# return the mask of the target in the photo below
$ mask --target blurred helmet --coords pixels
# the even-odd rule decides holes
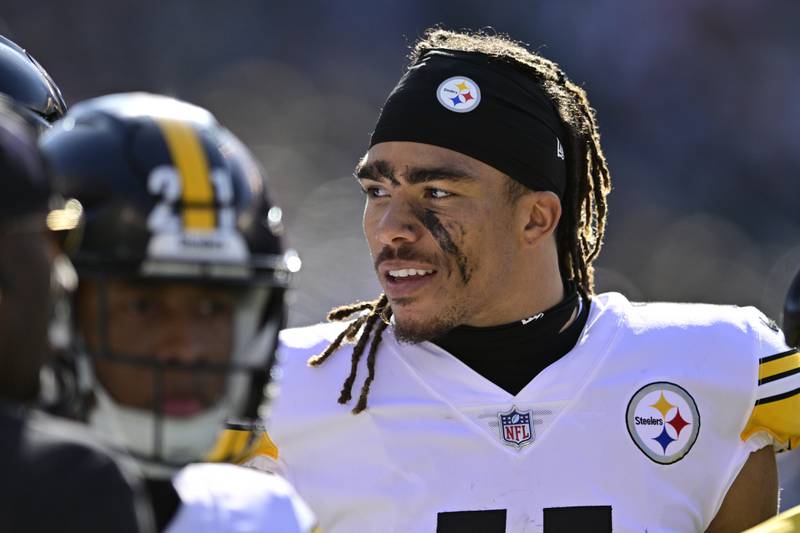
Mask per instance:
[[[40,129],[45,129],[53,122],[64,115],[67,108],[59,89],[45,70],[27,51],[5,37],[0,36],[0,92],[8,96],[20,105],[27,119],[34,121]]]
[[[40,146],[52,168],[61,193],[82,203],[84,222],[80,247],[71,255],[81,281],[90,279],[101,288],[108,278],[230,288],[239,291],[232,327],[232,354],[225,365],[173,361],[165,363],[154,357],[144,360],[108,346],[107,335],[101,334],[101,345],[90,350],[77,336],[74,354],[81,397],[91,399],[83,406],[85,418],[103,432],[116,433],[150,476],[167,475],[187,462],[207,459],[213,448],[215,460],[229,460],[217,441],[226,420],[257,420],[272,366],[278,333],[284,322],[284,291],[301,262],[293,252],[285,252],[281,242],[281,212],[268,198],[265,178],[248,150],[206,110],[172,98],[141,93],[108,95],[80,103],[41,137]],[[213,406],[192,417],[172,417],[156,402],[149,409],[121,404],[95,377],[93,362],[103,359],[140,368],[143,364],[162,376],[167,371],[224,373],[227,385]],[[163,386],[163,379],[153,379],[153,387]]]
[[[3,322],[0,326],[0,355],[8,360],[3,362],[2,393],[26,402],[34,400],[40,390],[39,377],[42,367],[52,361],[50,347],[62,348],[66,343],[64,333],[69,331],[69,303],[68,292],[75,288],[77,279],[69,261],[63,254],[50,254],[47,228],[64,233],[77,225],[81,213],[68,211],[56,195],[52,194],[51,179],[36,143],[36,132],[18,104],[4,95],[0,95],[0,235],[3,239],[3,250],[0,254],[0,305],[7,308],[7,313],[0,313]]]
[[[784,302],[782,327],[787,345],[794,347],[800,345],[800,270],[795,275],[795,276],[789,288]]]
[[[5,224],[18,217],[34,214],[46,213],[50,203],[51,184],[41,157],[37,148],[34,133],[29,124],[21,115],[22,109],[9,98],[0,94],[0,224]],[[41,229],[43,229],[45,220],[41,218]]]

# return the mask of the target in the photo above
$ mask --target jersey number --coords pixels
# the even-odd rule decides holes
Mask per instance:
[[[543,509],[543,533],[551,533],[589,531],[596,533],[612,533],[612,527],[611,506],[580,506],[578,507],[569,507],[547,508]],[[438,513],[436,533],[506,533],[506,509],[491,510],[447,512]]]

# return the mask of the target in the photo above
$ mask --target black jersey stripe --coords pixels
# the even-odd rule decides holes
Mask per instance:
[[[797,348],[794,348],[788,351],[764,357],[759,359],[759,364],[765,363],[786,357],[793,355],[799,352]]]
[[[783,400],[794,396],[800,394],[800,388],[796,388],[796,389],[772,396],[756,400],[755,405],[761,405],[774,402]]]
[[[758,384],[759,386],[763,384],[769,383],[780,379],[788,377],[795,374],[800,373],[800,367],[798,367],[793,369],[777,374],[763,378],[758,380]]]

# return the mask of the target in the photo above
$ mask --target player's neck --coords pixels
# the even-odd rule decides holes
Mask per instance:
[[[553,269],[537,269],[533,268],[516,276],[508,276],[506,285],[507,289],[503,294],[493,294],[491,299],[495,305],[484,305],[480,313],[461,325],[475,327],[491,327],[520,321],[539,314],[554,307],[564,300],[565,296],[564,283],[557,268]]]

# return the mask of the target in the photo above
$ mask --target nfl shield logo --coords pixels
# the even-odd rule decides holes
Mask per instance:
[[[533,439],[533,429],[531,423],[531,411],[517,411],[516,407],[512,406],[511,410],[507,412],[498,414],[501,440],[504,444],[518,448],[531,443]]]

